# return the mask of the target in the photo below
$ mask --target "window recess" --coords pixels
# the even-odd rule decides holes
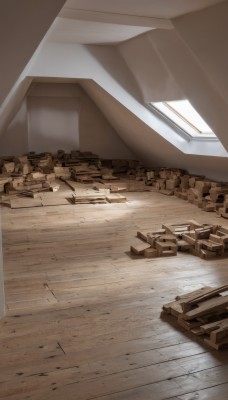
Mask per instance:
[[[200,136],[205,137],[215,137],[215,135],[211,129],[187,99],[184,100],[170,101],[151,103],[149,103],[149,107],[154,109],[158,111],[167,121],[173,125],[175,125],[186,133],[194,137]]]

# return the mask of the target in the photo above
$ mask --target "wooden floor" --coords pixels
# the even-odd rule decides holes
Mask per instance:
[[[211,222],[228,226],[228,221],[220,219],[213,214],[203,212],[195,206],[174,197],[167,197],[157,193],[130,193],[128,203],[120,204],[61,206],[13,210],[6,208],[2,209],[4,254],[4,262],[7,314],[0,322],[0,400],[93,400],[159,400],[163,399],[182,400],[228,400],[228,352],[212,350],[183,331],[160,319],[160,312],[163,304],[172,300],[178,294],[197,289],[205,285],[218,286],[228,282],[228,260],[224,259],[206,261],[185,253],[174,258],[146,259],[131,256],[128,250],[138,228],[151,230],[160,226],[162,222],[183,222],[193,218],[201,222]]]

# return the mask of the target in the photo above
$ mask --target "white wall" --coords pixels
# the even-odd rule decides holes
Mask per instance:
[[[1,56],[0,69],[0,85],[1,89],[0,96],[0,103],[4,100],[10,90],[29,61],[37,47],[53,21],[64,4],[66,0],[22,0],[18,1],[12,0],[1,0],[0,5],[0,52]]]
[[[143,94],[145,102],[152,102],[188,98],[203,117],[221,141],[224,147],[228,150],[228,136],[225,131],[228,124],[228,88],[226,76],[228,65],[228,55],[224,47],[224,38],[228,36],[228,3],[207,9],[173,21],[178,30],[154,30],[119,46],[120,53],[125,58],[130,70],[134,73]],[[217,22],[213,24],[213,20]]]
[[[79,107],[80,103],[79,98],[56,97],[42,96],[32,96],[28,98],[28,143],[29,151],[44,152],[46,151],[51,152],[56,152],[59,148],[69,152],[71,149],[79,150]]]
[[[119,51],[135,78],[142,93],[143,102],[157,102],[167,100],[165,101],[184,98],[184,95],[177,83],[159,55],[159,53],[153,45],[150,39],[150,34],[145,34],[128,41],[118,46]],[[151,35],[153,37],[153,31]]]
[[[58,78],[81,78],[83,87],[109,121],[124,142],[142,161],[150,165],[156,161],[157,165],[177,166],[181,164],[190,173],[194,171],[199,174],[203,174],[214,179],[225,180],[228,159],[226,151],[220,142],[204,142],[188,141],[180,136],[171,128],[163,123],[146,109],[140,99],[140,92],[137,88],[138,84],[132,78],[132,73],[127,73],[129,69],[122,59],[117,47],[107,52],[105,47],[98,51],[97,47],[91,51],[91,46],[86,46],[69,44],[45,43],[36,62],[31,69],[31,75],[51,76]],[[178,84],[182,93],[189,94],[191,101],[195,95],[195,100],[206,110],[208,106],[219,102],[220,107],[216,112],[210,108],[210,118],[216,118],[217,129],[221,134],[225,132],[228,121],[228,114],[225,106],[220,97],[215,91],[186,45],[174,30],[164,32],[160,30],[149,33],[142,36],[146,36],[149,40],[172,77]],[[135,58],[139,59],[138,52],[143,47],[143,43],[135,46]],[[207,107],[205,105],[205,95],[207,100]],[[180,56],[181,62],[177,62]],[[123,86],[122,80],[126,80]],[[132,90],[128,89],[132,85]]]
[[[126,108],[119,102],[94,83],[87,81],[83,85],[86,90],[107,116],[111,123],[128,144],[137,159],[141,160],[147,167],[177,167],[185,169],[188,173],[204,175],[208,178],[220,181],[228,181],[227,171],[228,169],[228,159],[224,150],[222,150],[219,143],[208,142],[207,144],[202,143],[202,145],[209,154],[214,152],[214,156],[202,156],[198,154],[194,155],[190,154],[185,154],[164,138],[151,129],[149,125],[150,112],[144,114],[145,121],[139,118]],[[163,127],[164,133],[172,137],[173,133],[170,127]],[[188,146],[194,146],[199,147],[194,142]],[[216,154],[220,154],[220,156],[216,158]],[[206,148],[208,145],[209,149]]]
[[[31,151],[41,152],[46,151],[54,152],[60,148],[69,151],[73,149],[79,149],[83,151],[91,151],[104,158],[134,158],[134,156],[101,112],[80,86],[79,84],[69,83],[48,82],[35,82],[31,85],[26,98],[17,114],[8,128],[0,138],[0,155],[19,155]]]
[[[1,212],[0,214],[0,318],[4,315],[5,309],[5,304],[4,289],[3,272],[3,263],[2,246],[2,239],[1,222]]]
[[[226,102],[228,102],[228,81],[227,77],[228,65],[227,36],[228,38],[228,2],[226,1],[215,6],[210,7],[201,11],[186,15],[173,20],[175,28],[203,69],[208,78],[218,90]]]
[[[51,77],[58,79],[82,80],[83,87],[112,126],[113,131],[118,133],[119,137],[141,160],[149,165],[153,164],[171,166],[181,166],[191,172],[202,174],[218,180],[228,180],[227,174],[228,158],[228,137],[227,133],[228,119],[228,105],[226,97],[226,84],[222,85],[226,78],[226,65],[225,44],[220,45],[221,41],[225,42],[227,30],[226,25],[227,18],[226,6],[218,5],[216,7],[183,17],[174,21],[176,29],[170,30],[155,30],[118,46],[85,46],[72,43],[61,43],[45,41],[27,74],[29,78],[36,77],[47,79]],[[217,135],[221,142],[189,140],[180,136],[166,124],[162,123],[158,117],[150,113],[144,106],[144,101],[163,100],[167,95],[169,99],[187,97],[209,124]],[[85,125],[89,130],[88,143],[96,144],[92,130],[92,122],[85,120]],[[198,46],[197,34],[211,39],[206,43],[206,39],[200,37]],[[222,70],[222,78],[218,78],[218,72]],[[198,33],[195,34],[195,22]],[[212,22],[217,26],[212,28]],[[80,127],[80,134],[84,130]],[[110,144],[114,140],[110,137]],[[212,58],[216,55],[216,61]]]
[[[100,110],[86,93],[83,90],[84,94],[81,98],[80,119],[80,151],[91,151],[103,158],[135,159],[135,155],[133,154],[122,140],[115,130],[104,116]]]
[[[174,30],[170,31],[168,37],[166,32],[160,30],[149,35],[151,41],[159,53],[163,61],[178,84],[182,91],[196,109],[209,125],[220,140],[225,148],[228,149],[228,138],[226,131],[228,124],[228,105],[221,94],[217,89],[212,78],[207,75],[197,59],[193,54],[189,47],[185,43],[180,35]]]
[[[27,114],[27,106],[26,99],[24,99],[18,112],[15,117],[10,124],[8,128],[0,137],[0,156],[19,155],[29,152],[28,143],[28,137]]]

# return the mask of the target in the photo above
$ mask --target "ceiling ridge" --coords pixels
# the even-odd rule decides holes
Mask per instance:
[[[82,20],[102,22],[105,23],[117,24],[148,27],[155,29],[155,28],[166,29],[172,29],[173,25],[170,19],[152,17],[144,16],[133,15],[122,13],[105,12],[92,10],[78,9],[68,7],[64,7],[59,14],[59,17]]]

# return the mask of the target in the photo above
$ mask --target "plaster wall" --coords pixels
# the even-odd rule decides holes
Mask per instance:
[[[134,154],[138,154],[143,162],[147,162],[150,154],[150,160],[156,158],[161,166],[165,153],[166,155],[163,165],[180,164],[185,158],[187,163],[183,162],[183,167],[191,172],[193,167],[197,165],[198,173],[220,180],[225,175],[224,167],[227,163],[227,153],[220,142],[213,142],[189,141],[183,138],[144,107],[144,103],[137,99],[136,90],[134,95],[127,89],[128,85],[126,70],[127,66],[120,61],[120,67],[126,68],[123,72],[126,82],[124,87],[121,82],[121,70],[112,74],[112,56],[115,61],[113,69],[118,66],[118,57],[121,58],[117,48],[110,53],[103,49],[101,59],[96,49],[92,52],[90,47],[77,45],[62,45],[54,43],[46,43],[41,52],[41,56],[34,65],[31,72],[35,74],[41,74],[45,77],[49,74],[60,79],[69,78],[73,76],[83,78],[81,84],[126,144]],[[191,58],[191,53],[174,30],[167,32],[170,36],[168,42],[164,32],[155,32],[157,36],[149,37],[154,33],[146,34],[157,52],[159,46],[159,56],[165,65],[169,64],[169,69],[172,75],[181,87],[192,93],[198,90],[194,82],[194,77],[201,71],[197,81],[197,85],[207,89],[208,103],[222,100],[215,95],[215,99],[211,100],[209,96],[214,94],[210,85],[208,90],[208,82],[195,60]],[[221,132],[225,130],[227,116],[222,101],[218,116],[218,122]],[[180,65],[176,68],[176,56],[180,50],[183,57],[184,66],[187,70]],[[199,90],[197,99],[202,106],[204,104],[205,94],[201,98]],[[191,152],[197,157],[198,162],[191,162]],[[216,164],[212,170],[210,162],[216,156]],[[168,54],[166,59],[164,54],[166,49]],[[175,49],[175,57],[170,55]],[[105,53],[109,61],[105,62]],[[200,165],[200,159],[202,159],[202,171]],[[135,52],[137,59],[137,46]],[[51,73],[51,60],[53,60]],[[206,165],[208,159],[208,172]],[[80,59],[80,64],[76,61]],[[190,62],[190,67],[186,64]],[[221,161],[217,162],[219,157]]]
[[[60,148],[69,151],[73,149],[79,149],[83,151],[91,151],[105,158],[134,158],[134,156],[95,104],[77,83],[60,83],[34,82],[30,88],[26,98],[24,100],[20,109],[8,128],[0,138],[0,155],[19,155],[31,151],[41,152],[46,151],[54,152]]]
[[[1,229],[0,230],[0,318],[3,317],[3,316],[5,312],[5,302],[4,289],[3,272],[3,263],[2,246],[2,233]],[[0,214],[0,228],[1,228],[1,212]]]
[[[228,62],[227,42],[228,32],[228,2],[226,1],[219,4],[197,12],[174,19],[173,23],[177,32],[188,47],[202,68],[205,74],[213,84],[227,103],[228,101],[228,82],[227,78]]]
[[[27,96],[28,114],[28,145],[29,151],[43,152],[45,151],[56,152],[59,148],[68,151],[75,149],[79,149],[79,121],[80,99],[80,91],[75,90],[74,85],[69,84],[41,83],[34,83],[31,87]]]
[[[55,152],[59,149],[62,149],[68,152],[73,149],[79,150],[79,125],[78,121],[79,117],[79,104],[80,106],[79,98],[54,97],[44,96],[37,97],[28,97],[28,146],[30,151],[43,152],[47,151],[50,152]]]
[[[103,158],[135,159],[135,156],[122,140],[118,133],[104,116],[100,110],[87,94],[84,91],[84,95],[81,98],[81,103],[79,123],[80,129],[80,151],[92,151],[96,154]]]
[[[182,18],[189,18],[186,30],[181,24],[181,18],[175,21],[176,29],[166,31],[158,30],[150,32],[116,47],[100,46],[86,46],[74,44],[63,44],[45,41],[29,71],[28,78],[37,77],[63,79],[81,79],[85,90],[93,100],[125,144],[146,163],[156,162],[168,166],[182,166],[190,172],[199,173],[218,180],[226,180],[228,138],[226,132],[226,128],[228,124],[228,114],[225,92],[219,89],[219,84],[211,70],[204,69],[203,60],[197,53],[197,40],[194,36],[194,17],[198,21],[196,13]],[[215,142],[188,141],[176,134],[169,126],[162,124],[158,117],[150,113],[144,106],[144,101],[154,101],[163,100],[167,95],[170,99],[187,97],[202,115],[223,143]],[[219,6],[212,7],[217,26],[224,21]],[[218,51],[217,70],[222,67],[225,56],[219,54],[223,49],[220,45]],[[210,38],[211,14],[204,34]],[[223,38],[213,30],[215,37],[211,39],[213,43]],[[203,23],[203,15],[198,24]],[[204,13],[209,10],[204,10],[198,14]],[[153,72],[150,76],[150,65]],[[208,52],[211,47],[208,43]],[[208,57],[205,62],[210,61]],[[223,79],[225,79],[225,69]]]
[[[65,2],[65,0],[22,0],[18,1],[12,0],[1,0],[0,5],[0,52],[1,56],[0,71],[0,85],[1,89],[0,96],[0,105],[6,97],[25,67],[43,38],[48,29]]]
[[[225,94],[227,84],[227,80],[225,75],[228,65],[228,57],[222,44],[219,50],[214,48],[216,42],[225,42],[222,39],[221,30],[213,31],[213,41],[210,31],[210,24],[213,12],[209,9],[199,12],[201,18],[195,13],[176,22],[179,28],[178,31],[174,29],[169,31],[159,30],[152,31],[129,41],[119,46],[119,50],[133,72],[136,78],[144,96],[145,102],[152,102],[188,98],[192,104],[198,111],[206,121],[220,140],[225,148],[228,149],[228,137],[226,133],[226,128],[228,125],[228,89],[227,91],[227,100]],[[214,18],[218,17],[223,27],[223,34],[227,30],[226,37],[228,34],[228,24],[224,27],[224,17],[220,16],[221,12],[216,13],[217,8],[221,9],[221,5],[212,8],[214,11]],[[209,20],[206,30],[203,16],[205,12]],[[198,36],[195,32],[195,19],[197,20],[198,26]],[[197,43],[203,41],[199,51],[197,53]],[[206,40],[208,40],[205,52],[201,51],[204,46]],[[189,45],[190,39],[195,52],[194,54]],[[210,58],[215,59],[213,67],[210,62]],[[189,42],[185,42],[185,36],[186,36]],[[188,33],[185,35],[185,27]],[[208,52],[208,58],[204,55]],[[218,57],[213,56],[218,53]],[[187,24],[184,23],[187,18]],[[212,41],[212,49],[210,44]],[[223,75],[221,78],[221,71]],[[221,87],[220,91],[219,83]]]
[[[212,153],[214,152],[214,156],[203,156],[199,154],[185,154],[163,137],[157,134],[148,126],[150,115],[146,115],[148,119],[146,123],[124,107],[115,99],[99,87],[97,87],[95,83],[86,81],[83,85],[91,97],[103,112],[109,116],[109,120],[116,131],[123,135],[124,139],[129,145],[136,158],[141,160],[147,167],[177,167],[185,169],[188,173],[203,175],[208,178],[220,181],[228,181],[228,177],[227,173],[228,167],[228,159],[224,150],[223,152],[218,142],[208,142],[207,144],[201,143],[205,147],[205,152]],[[164,135],[172,135],[173,133],[170,128],[164,127]],[[198,143],[189,144],[189,152],[191,151],[190,147],[195,146],[197,151]],[[216,154],[220,154],[219,158]]]
[[[17,156],[29,152],[28,143],[28,137],[27,114],[27,104],[26,99],[24,99],[16,115],[8,127],[0,137],[0,156],[4,156],[15,155]]]
[[[185,97],[177,83],[161,58],[158,52],[151,42],[150,35],[144,34],[128,41],[118,46],[119,51],[135,78],[142,93],[143,102],[156,102],[168,100],[181,99]],[[152,31],[151,35],[153,35]]]

